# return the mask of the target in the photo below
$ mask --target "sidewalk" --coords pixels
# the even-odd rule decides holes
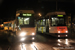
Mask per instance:
[[[73,28],[68,28],[68,33],[69,31],[68,36],[68,38],[71,39],[75,39],[75,32]]]

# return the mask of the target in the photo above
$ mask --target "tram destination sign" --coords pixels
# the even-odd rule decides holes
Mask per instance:
[[[57,15],[57,17],[63,17],[63,15]]]
[[[32,14],[23,14],[23,16],[32,16]]]

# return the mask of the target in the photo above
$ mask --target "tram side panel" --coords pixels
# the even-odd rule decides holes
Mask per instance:
[[[16,25],[14,24],[16,24],[14,20],[12,21],[4,22],[4,30],[15,32],[16,31],[15,27],[16,29]]]
[[[42,33],[50,35],[57,37],[66,37],[68,32],[67,27],[68,26],[52,26],[54,27],[50,26],[49,27],[50,23],[48,26],[44,25],[46,26],[41,26],[37,24],[38,25],[37,28],[37,33]]]
[[[8,23],[5,23],[4,21],[4,30],[8,30]]]
[[[37,21],[37,33],[44,33],[48,32],[48,30],[45,23],[45,18],[44,20],[40,21],[42,20]],[[43,23],[42,24],[42,22],[43,22]]]

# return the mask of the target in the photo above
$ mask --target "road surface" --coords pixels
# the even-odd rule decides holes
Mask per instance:
[[[37,33],[34,37],[22,37],[10,36],[6,36],[0,37],[0,50],[53,50],[54,47],[57,47],[55,48],[59,47],[66,47],[70,49],[74,49],[75,47],[75,39],[63,38],[64,39],[60,38],[61,39],[53,37],[49,35],[41,34]],[[9,33],[7,31],[5,35]],[[0,36],[1,36],[1,35],[0,34]],[[8,39],[8,40],[7,41],[7,39]],[[61,49],[62,48],[60,48],[60,49]]]

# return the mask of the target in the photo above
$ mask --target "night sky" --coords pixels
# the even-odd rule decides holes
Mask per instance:
[[[39,12],[43,14],[44,15],[48,12],[54,10],[56,10],[56,0],[0,0],[0,19],[7,20],[9,19],[7,18],[11,19],[15,18],[15,14],[17,9],[33,9],[36,13],[40,13]],[[74,14],[75,12],[75,0],[60,0],[62,1],[58,0],[58,10],[65,10],[67,14],[71,13]]]

